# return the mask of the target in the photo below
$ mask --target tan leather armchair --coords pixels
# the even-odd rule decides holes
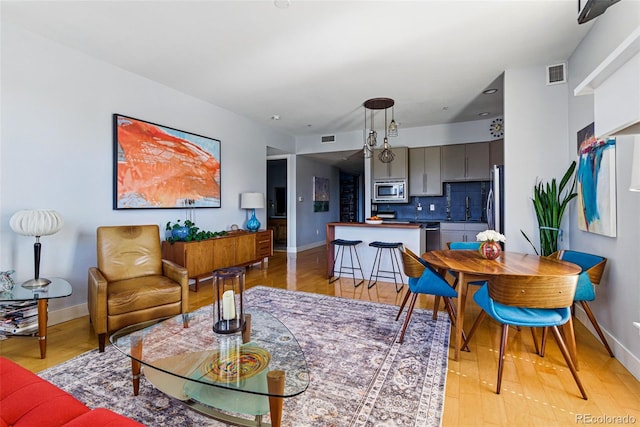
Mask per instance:
[[[90,267],[88,273],[88,307],[92,324],[99,340],[99,352],[104,351],[107,334],[130,325],[153,319],[183,314],[184,327],[188,327],[188,300],[189,292],[187,272],[185,268],[162,258],[158,225],[135,225],[133,226],[102,226],[97,228],[97,257],[98,267]]]

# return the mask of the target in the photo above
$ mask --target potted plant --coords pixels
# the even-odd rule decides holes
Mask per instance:
[[[183,224],[179,219],[173,224],[170,220],[166,225],[166,229],[167,233],[166,240],[171,243],[178,241],[198,241],[226,235],[227,231],[211,232],[213,231],[200,230],[193,221],[186,219]]]
[[[534,193],[533,202],[539,227],[540,239],[540,253],[535,247],[526,234],[521,229],[521,233],[532,246],[536,254],[544,256],[549,255],[557,250],[558,237],[562,235],[560,227],[563,215],[569,202],[577,196],[576,190],[576,182],[574,174],[576,166],[576,161],[573,161],[562,178],[558,187],[555,177],[551,182],[545,184],[541,181],[534,186]],[[573,179],[570,187],[567,186],[573,175]]]

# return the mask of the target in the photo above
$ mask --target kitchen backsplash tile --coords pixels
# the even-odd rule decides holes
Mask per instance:
[[[378,211],[395,211],[397,219],[425,221],[444,221],[448,220],[455,221],[486,221],[486,203],[490,181],[475,181],[473,182],[459,182],[443,183],[443,196],[410,197],[410,203],[398,204],[377,204]],[[434,205],[434,211],[430,210],[430,205]],[[468,207],[469,218],[467,218],[467,199]],[[420,205],[422,209],[418,210]],[[446,211],[449,206],[449,212]]]

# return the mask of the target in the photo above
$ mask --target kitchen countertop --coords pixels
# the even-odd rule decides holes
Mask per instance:
[[[332,222],[327,224],[328,227],[342,226],[353,227],[375,227],[398,228],[405,228],[410,229],[421,228],[422,224],[418,223],[390,223],[374,224],[370,224],[363,222]]]

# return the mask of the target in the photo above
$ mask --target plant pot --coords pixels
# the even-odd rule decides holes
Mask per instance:
[[[171,232],[171,236],[176,240],[183,241],[189,234],[189,227],[184,226],[180,226],[180,227],[173,228]]]
[[[491,260],[497,259],[500,255],[502,251],[501,247],[499,243],[495,241],[485,241],[481,243],[481,244],[478,250],[481,255],[485,258]]]

